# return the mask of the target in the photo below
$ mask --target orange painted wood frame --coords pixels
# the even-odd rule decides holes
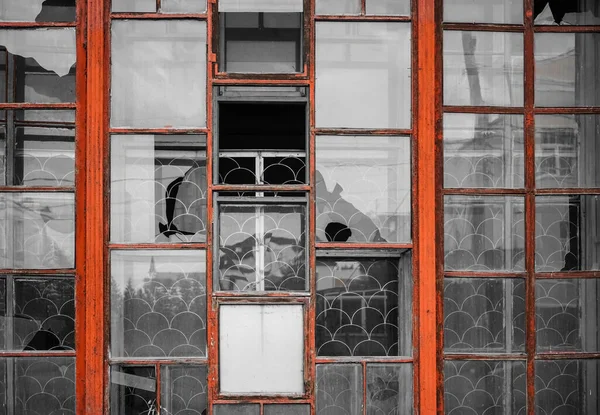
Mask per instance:
[[[437,292],[442,281],[440,258],[444,257],[440,236],[443,232],[441,227],[440,168],[437,163],[440,136],[441,104],[440,76],[441,52],[441,23],[439,0],[412,0],[412,17],[366,15],[366,0],[361,0],[362,15],[358,16],[314,16],[315,0],[305,0],[305,19],[306,59],[303,73],[295,75],[243,76],[216,72],[216,59],[218,40],[216,0],[209,0],[206,14],[110,13],[110,2],[105,0],[79,0],[78,4],[77,153],[77,205],[76,268],[77,414],[109,414],[108,378],[109,300],[109,249],[174,249],[205,248],[207,255],[207,312],[208,368],[209,390],[218,386],[218,369],[212,362],[216,361],[218,344],[217,305],[225,297],[234,300],[235,295],[213,293],[212,262],[214,258],[210,241],[214,239],[212,226],[208,226],[207,244],[109,244],[109,133],[128,134],[169,134],[202,133],[207,135],[208,224],[213,222],[213,191],[226,190],[227,186],[213,184],[212,159],[213,85],[298,85],[310,87],[310,134],[309,157],[311,180],[309,185],[295,189],[306,192],[311,206],[315,203],[314,169],[315,161],[315,138],[318,134],[403,135],[411,135],[413,153],[412,208],[413,240],[412,244],[360,245],[353,244],[351,248],[413,249],[414,296],[413,305],[413,358],[389,360],[413,363],[415,414],[433,414],[441,410],[443,375],[439,357],[441,309]],[[198,130],[167,130],[111,129],[109,124],[110,58],[110,19],[183,19],[206,20],[208,33],[207,86],[207,128]],[[412,56],[412,128],[404,130],[354,130],[334,129],[320,130],[315,127],[314,93],[315,79],[315,25],[317,21],[399,21],[412,22],[413,45]],[[329,360],[316,358],[314,330],[316,306],[315,256],[317,248],[346,248],[344,244],[334,246],[318,244],[309,238],[311,294],[298,301],[308,301],[307,336],[307,400],[313,414],[315,410],[315,363]],[[316,222],[315,211],[312,206],[309,210],[309,223],[314,232]],[[261,402],[286,402],[291,400],[265,397]],[[209,393],[209,411],[217,397],[217,393]],[[284,299],[293,295],[279,294],[279,301],[294,301]],[[275,298],[278,294],[270,294],[261,298]],[[379,359],[358,359],[365,362]]]

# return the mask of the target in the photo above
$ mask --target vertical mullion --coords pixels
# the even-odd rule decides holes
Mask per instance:
[[[77,210],[77,268],[79,277],[77,306],[79,310],[83,304],[85,312],[77,319],[78,347],[76,371],[78,397],[77,414],[95,414],[100,415],[105,413],[107,395],[105,390],[107,383],[106,356],[107,333],[106,322],[106,293],[105,276],[107,253],[105,247],[108,228],[108,218],[105,213],[107,200],[105,196],[107,176],[105,172],[108,143],[109,86],[108,85],[110,43],[109,16],[110,3],[103,0],[90,0],[86,2],[78,2],[80,25],[85,31],[78,39],[78,57],[85,55],[84,65],[78,65],[78,83],[77,96],[80,110],[85,109],[78,121],[85,120],[85,128],[80,128],[77,163],[78,189],[80,196],[83,184],[83,197],[78,197]],[[81,25],[81,19],[85,15],[86,25]]]
[[[535,185],[534,124],[534,72],[535,68],[534,47],[534,37],[533,16],[534,0],[524,0],[524,7],[524,99],[525,121],[524,127],[525,149],[525,246],[526,294],[525,308],[526,312],[526,346],[527,362],[526,366],[527,374],[527,415],[535,415],[535,367],[534,363],[536,342],[535,333],[535,207]]]
[[[156,415],[160,415],[162,411],[161,402],[161,396],[162,392],[161,383],[161,365],[157,363],[154,368],[155,372],[156,392],[155,405],[154,403],[155,411]],[[154,415],[151,411],[148,415]]]
[[[362,393],[363,397],[362,402],[362,413],[363,415],[367,415],[367,363],[363,360],[361,369],[362,371],[363,386]]]
[[[162,4],[162,0],[156,0],[156,12],[160,13],[161,12]]]
[[[361,2],[361,15],[364,16],[366,15],[366,0],[360,0]]]
[[[5,339],[6,345],[5,350],[14,350],[14,310],[15,306],[14,299],[14,277],[11,275],[7,275],[5,281],[6,300],[5,301],[6,315]],[[16,379],[15,374],[15,368],[16,358],[8,358],[5,360],[6,368],[6,399],[6,405],[9,414],[16,412],[15,403],[15,383]]]
[[[413,126],[416,144],[415,148],[416,170],[412,172],[416,180],[416,202],[419,209],[414,211],[414,270],[416,277],[415,301],[418,305],[418,311],[412,324],[418,325],[418,336],[414,345],[415,361],[418,365],[417,374],[418,407],[415,408],[417,413],[432,414],[441,409],[442,400],[438,400],[439,393],[443,399],[443,387],[437,383],[443,375],[437,371],[443,367],[443,360],[438,368],[438,351],[441,359],[437,322],[440,308],[437,304],[438,269],[440,265],[442,244],[438,243],[442,211],[439,173],[435,158],[440,158],[435,146],[441,135],[441,71],[438,67],[441,60],[440,24],[438,0],[418,0],[416,4],[416,17],[413,13],[413,34],[416,38],[417,70],[413,82],[417,83],[413,109],[416,113],[416,122]],[[436,200],[436,194],[440,195]]]

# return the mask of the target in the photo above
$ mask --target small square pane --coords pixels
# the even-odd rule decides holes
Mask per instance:
[[[361,258],[319,258],[316,263],[317,285],[316,344],[318,356],[411,356],[412,275],[411,270],[411,255],[407,254],[400,258]]]
[[[444,105],[501,106],[518,107],[523,106],[524,98],[523,56],[524,50],[523,33],[458,31],[444,31],[443,48],[444,72]]]
[[[161,0],[161,12],[166,13],[202,13],[206,11],[206,0]]]
[[[316,22],[316,84],[315,88],[316,126],[320,128],[411,128],[411,98],[412,94],[411,69],[411,24],[403,22]]]
[[[536,283],[536,347],[539,352],[600,352],[600,339],[597,329],[600,323],[600,287],[599,280],[595,278],[574,279],[538,279]]]
[[[444,282],[444,353],[512,353],[525,351],[525,283],[523,279],[477,278],[446,278]]]
[[[361,4],[360,0],[316,0],[316,15],[357,15],[361,13]]]
[[[112,22],[111,127],[146,128],[201,128],[206,126],[206,22],[187,20],[128,20]]]
[[[181,365],[163,365],[161,369],[161,414],[164,415],[206,414],[208,394],[207,373],[207,366]]]
[[[446,415],[461,414],[524,414],[526,406],[526,373],[525,362],[517,361],[445,361],[444,366],[444,407]]]
[[[598,79],[598,61],[600,57],[600,33],[535,33],[535,106],[540,107],[575,107],[600,106],[600,83]]]
[[[0,268],[43,269],[74,268],[75,246],[74,236],[75,230],[75,205],[74,194],[57,192],[51,193],[0,193]]]
[[[520,197],[490,196],[444,196],[444,235],[445,269],[455,271],[461,270],[472,271],[519,271],[525,268],[524,247],[524,198]]]
[[[333,414],[358,414],[362,413],[364,403],[363,394],[363,375],[362,366],[358,364],[320,364],[316,366],[316,413],[320,415]]]
[[[8,58],[14,61],[14,69],[15,73],[12,98],[15,102],[32,103],[75,103],[75,89],[76,39],[75,28],[44,28],[42,29],[0,29],[0,53],[4,48],[8,53]],[[0,95],[0,102],[6,102],[8,97]]]
[[[110,372],[110,415],[151,414],[155,414],[159,412],[157,405],[157,394],[156,371],[154,366],[140,366],[112,365]]]
[[[306,205],[281,204],[265,205],[220,204],[219,209],[219,251],[217,279],[220,290],[229,291],[307,291],[306,250]]]
[[[587,271],[600,269],[600,253],[598,249],[597,242],[600,235],[600,223],[598,214],[600,207],[600,195],[563,195],[561,196],[544,196],[536,197],[536,228],[535,251],[535,268],[537,272]]]
[[[367,396],[367,415],[392,414],[398,414],[409,415],[413,414],[413,364],[367,364],[366,382]]]
[[[304,309],[302,305],[289,304],[269,305],[244,305],[224,304],[219,307],[219,350],[220,392],[227,394],[259,394],[263,395],[284,394],[300,395],[305,393],[304,380]]]
[[[522,188],[524,184],[524,138],[523,129],[524,117],[520,115],[486,114],[454,114],[446,113],[444,117],[444,187],[449,188]]]
[[[411,145],[409,137],[326,136],[319,136],[316,140],[316,212],[316,236],[318,242],[382,243],[407,242],[411,241]]]
[[[524,0],[445,0],[443,4],[444,8],[444,22],[475,23],[521,24],[523,23],[523,16]],[[538,2],[535,3],[537,8]]]
[[[141,12],[152,13],[156,12],[156,0],[112,0],[112,12]]]
[[[130,243],[163,243],[206,242],[206,193],[207,189],[206,166],[206,137],[199,135],[112,135],[111,143],[111,241]]]
[[[410,15],[411,9],[411,0],[366,0],[366,15]]]
[[[4,0],[0,6],[0,21],[42,22],[74,22],[76,17],[76,0],[51,1],[37,0]]]
[[[537,25],[600,25],[600,3],[596,0],[571,0],[566,2],[546,0],[536,0],[534,10],[534,23]]]
[[[213,415],[260,415],[260,404],[214,404],[213,407]]]
[[[76,413],[75,357],[20,357],[16,358],[1,359],[4,367],[11,366],[12,377],[7,377],[7,381],[12,383],[8,390],[14,391],[14,398],[10,396],[12,407],[2,407],[7,410],[6,414],[71,414]]]
[[[43,279],[27,278],[14,280],[14,285],[13,350],[22,351],[46,351],[73,350],[75,346],[75,281],[71,278],[49,278]]]
[[[206,297],[205,252],[199,250],[171,251],[133,250],[131,251],[113,251],[111,257],[111,356],[135,358],[202,357],[206,356]]]
[[[600,143],[598,132],[600,128],[600,114],[580,114],[576,115],[562,114],[558,115],[536,115],[535,120],[535,152],[536,188],[571,188],[600,187]]]
[[[263,410],[263,415],[310,415],[310,405],[298,404],[273,404],[271,405],[264,405]]]
[[[600,384],[597,380],[600,376],[600,360],[594,359],[592,360],[536,360],[535,365],[535,396],[536,414],[598,414],[600,407]]]

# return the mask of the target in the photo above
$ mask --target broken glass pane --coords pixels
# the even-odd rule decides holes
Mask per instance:
[[[536,0],[534,4],[534,14],[535,24],[544,25],[560,24],[565,25],[600,25],[600,1],[596,0]]]
[[[75,102],[75,65],[76,61],[75,28],[48,28],[46,29],[28,29],[22,30],[0,29],[0,54],[8,53],[8,59],[16,58],[14,68],[5,68],[8,80],[8,96],[0,98],[4,102],[52,103]]]
[[[318,136],[316,144],[316,236],[318,242],[383,243],[406,242],[411,241],[411,156],[410,141],[409,137],[345,136]]]
[[[44,22],[71,22],[75,21],[76,15],[76,0],[3,0],[0,6],[0,21]]]
[[[112,365],[110,372],[110,413],[113,415],[124,415],[135,414],[154,415],[159,413],[157,406],[157,398],[156,371],[154,366],[142,366]]]

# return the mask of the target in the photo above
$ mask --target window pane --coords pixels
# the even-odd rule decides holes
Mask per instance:
[[[51,1],[37,0],[3,0],[3,4],[0,7],[0,21],[14,21],[37,22],[71,22],[75,21],[76,12],[75,7],[76,0]]]
[[[361,365],[355,364],[333,364],[325,365],[321,364],[316,366],[316,412],[318,415],[337,414],[357,414],[362,413],[363,401],[363,375]]]
[[[111,357],[206,357],[206,295],[205,252],[200,250],[186,251],[139,251],[113,251],[111,257]]]
[[[161,12],[168,13],[202,13],[206,11],[206,0],[162,0],[161,5]]]
[[[600,253],[598,249],[598,240],[600,233],[600,204],[598,195],[564,195],[558,196],[536,197],[536,233],[535,268],[537,272],[582,271],[600,269]]]
[[[206,126],[206,23],[199,21],[171,20],[156,21],[144,21],[127,20],[112,22],[112,75],[111,126],[116,127],[153,128],[198,128]]]
[[[522,279],[478,278],[446,278],[444,282],[444,347],[445,353],[512,353],[525,351],[525,284]]]
[[[412,286],[411,257],[408,253],[400,259],[354,259],[342,258],[331,259],[319,258],[316,263],[317,285],[316,343],[318,356],[411,356]]]
[[[74,267],[74,252],[75,248],[74,239],[74,195],[70,193],[1,193],[0,198],[0,268],[57,269]]]
[[[366,15],[410,15],[411,8],[411,4],[410,0],[366,0]]]
[[[535,37],[535,104],[539,107],[599,106],[600,106],[600,81],[598,77],[598,68],[600,60],[600,33],[537,33]]]
[[[316,15],[357,15],[361,13],[361,9],[360,0],[316,0]]]
[[[505,414],[524,414],[526,407],[526,384],[525,363],[518,361],[446,361],[444,365],[444,406],[446,414],[486,414],[490,413]]]
[[[303,291],[307,289],[306,282],[306,207],[299,205],[230,205],[222,204],[219,210],[219,288],[226,291]]]
[[[75,102],[75,65],[76,61],[75,28],[50,28],[48,29],[28,29],[22,30],[0,29],[0,54],[4,48],[7,52],[8,59],[14,59],[15,64],[13,71],[7,71],[7,76],[14,81],[13,89],[9,92],[14,102],[41,103],[52,103]],[[0,96],[2,102],[12,101],[7,97]]]
[[[75,173],[74,111],[18,110],[8,112],[9,119],[0,120],[0,183],[11,185],[38,186],[50,187],[74,185]],[[13,147],[9,154],[14,157],[11,161],[6,161],[6,146],[9,142]],[[14,128],[5,134],[7,122]],[[10,166],[11,177],[7,177],[6,165]]]
[[[494,270],[519,271],[524,269],[524,199],[520,197],[486,196],[482,197],[459,196],[445,196],[444,201],[445,220],[444,228],[445,270],[489,271]]]
[[[303,0],[246,0],[242,1],[238,0],[218,0],[218,6],[219,12],[273,12],[278,13],[301,12],[303,11]]]
[[[600,158],[600,144],[597,139],[597,131],[600,131],[600,115],[585,114],[573,115],[562,114],[560,115],[537,115],[535,119],[536,135],[536,187],[544,188],[600,187],[600,166],[597,162]]]
[[[411,241],[411,146],[409,137],[390,137],[320,136],[316,139],[317,237],[318,242],[371,242],[375,243],[406,242]]]
[[[511,188],[524,186],[524,146],[523,125],[524,117],[520,115],[482,114],[444,114],[444,187],[449,188]]]
[[[479,23],[523,24],[523,0],[444,0],[444,22]]]
[[[207,397],[208,393],[207,376],[207,368],[203,366],[178,365],[172,366],[161,366],[161,414],[166,415],[205,414],[207,409]]]
[[[535,395],[536,413],[545,414],[593,414],[600,413],[600,403],[597,398],[600,394],[600,384],[598,380],[600,373],[598,360],[565,360],[543,361],[537,360],[535,364],[535,383],[536,391]]]
[[[597,328],[600,322],[600,286],[597,279],[557,279],[541,280],[536,281],[536,328],[537,336],[536,345],[538,351],[596,352],[600,350],[600,339]]]
[[[13,345],[7,350],[28,351],[46,351],[71,350],[75,348],[75,301],[74,297],[75,283],[73,279],[61,278],[47,278],[43,280],[30,278],[15,280],[14,285]]]
[[[386,414],[402,414],[409,415],[413,413],[413,368],[412,364],[367,364],[367,403],[367,414],[371,415]]]
[[[294,404],[280,404],[276,405],[264,405],[264,415],[310,415],[310,405]]]
[[[219,309],[219,350],[220,392],[234,394],[304,394],[304,314],[303,305],[257,305],[221,305]]]
[[[303,14],[299,12],[291,12],[265,13],[261,12],[236,12],[220,13],[220,20],[222,41],[220,45],[219,70],[223,72],[272,73],[286,73],[303,72]]]
[[[117,242],[155,242],[159,243],[206,242],[206,191],[207,187],[206,168],[206,137],[197,135],[116,135],[111,137],[111,240]]]
[[[213,415],[260,415],[260,404],[218,404],[213,406]]]
[[[156,12],[156,0],[112,0],[112,12]]]
[[[322,128],[411,128],[411,23],[359,22],[316,22],[316,126]]]
[[[546,0],[539,0],[535,2],[534,13],[535,24],[544,25],[560,24],[567,25],[600,25],[600,3],[596,0],[571,0],[567,2],[557,2]]]
[[[444,31],[444,105],[502,106],[518,107],[523,105],[524,94],[523,89],[523,35],[518,33],[484,32],[454,31]]]
[[[126,415],[133,414],[148,415],[158,413],[157,403],[156,382],[156,375],[154,366],[135,366],[113,365],[110,372],[110,411],[111,415]]]

